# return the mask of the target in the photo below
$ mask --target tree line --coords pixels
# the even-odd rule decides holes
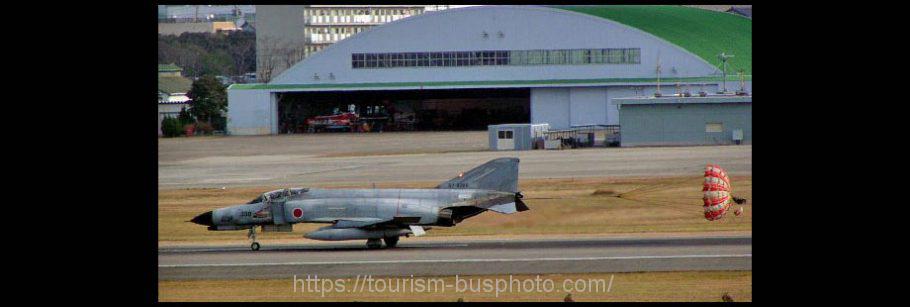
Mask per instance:
[[[248,72],[256,72],[256,41],[254,33],[243,31],[232,31],[224,33],[183,33],[179,35],[158,35],[158,64],[166,64],[173,63],[183,68],[183,75],[193,78],[205,75],[241,75]]]
[[[214,76],[207,74],[194,81],[190,90],[187,95],[193,102],[188,109],[184,108],[180,112],[177,118],[169,117],[164,118],[161,124],[162,132],[164,136],[169,137],[179,136],[184,134],[189,126],[203,134],[211,134],[215,130],[225,131],[226,127],[226,119],[224,115],[227,111],[227,99],[226,88]]]

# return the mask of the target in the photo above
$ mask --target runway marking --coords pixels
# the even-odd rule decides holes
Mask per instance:
[[[256,266],[284,266],[307,265],[333,265],[356,264],[396,264],[419,263],[461,263],[484,262],[525,262],[548,261],[562,261],[607,260],[625,260],[648,259],[670,259],[693,258],[751,258],[753,254],[732,254],[728,255],[673,255],[661,256],[657,255],[649,256],[619,256],[597,257],[577,257],[555,258],[504,258],[482,259],[438,259],[416,260],[386,260],[364,261],[344,261],[322,262],[291,262],[279,263],[219,264],[187,264],[165,265],[158,265],[159,268],[178,268],[201,267],[233,267]]]
[[[590,242],[595,241],[599,242],[624,244],[638,242],[647,242],[701,240],[714,240],[718,241],[725,240],[751,239],[751,235],[747,236],[710,236],[704,237],[656,238],[617,237],[608,239],[592,238],[560,239],[539,239],[535,240],[527,239],[519,239],[507,242],[481,240],[462,243],[413,242],[404,243],[398,247],[405,248],[438,247],[466,247],[470,244],[507,243],[530,243],[541,244],[560,242]],[[158,253],[184,253],[207,252],[228,252],[248,250],[248,246],[232,246],[214,247],[192,246],[172,246],[170,247],[158,247]],[[362,245],[348,245],[344,244],[332,245],[297,245],[289,244],[287,245],[273,245],[273,248],[263,248],[263,250],[276,251],[292,251],[299,250],[320,249],[338,247],[345,248],[362,247]]]

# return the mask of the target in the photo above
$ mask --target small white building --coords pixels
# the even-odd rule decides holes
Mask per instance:
[[[534,143],[538,141],[542,142],[544,139],[544,134],[549,128],[548,124],[545,123],[541,124],[508,124],[488,125],[489,141],[490,150],[528,150],[535,149]]]
[[[158,67],[158,135],[162,136],[161,124],[162,120],[167,117],[177,117],[182,109],[189,108],[191,101],[187,94],[191,88],[192,84],[191,80],[182,76],[181,73],[182,69],[172,64],[163,64]]]

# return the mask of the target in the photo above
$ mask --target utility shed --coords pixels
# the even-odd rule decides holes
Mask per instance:
[[[529,150],[534,149],[534,142],[537,140],[542,140],[545,132],[549,130],[549,125],[545,123],[543,124],[510,124],[488,125],[489,139],[489,145],[491,150]]]
[[[752,144],[752,96],[718,95],[683,97],[675,96],[619,98],[614,100],[619,106],[621,133],[621,147],[637,146],[717,145],[732,144]]]

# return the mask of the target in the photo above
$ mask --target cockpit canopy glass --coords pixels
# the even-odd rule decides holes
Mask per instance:
[[[267,199],[272,200],[277,200],[285,198],[288,198],[305,193],[310,189],[307,188],[291,188],[287,189],[281,189],[267,192],[260,195],[256,198],[247,203],[248,204],[261,203]]]

